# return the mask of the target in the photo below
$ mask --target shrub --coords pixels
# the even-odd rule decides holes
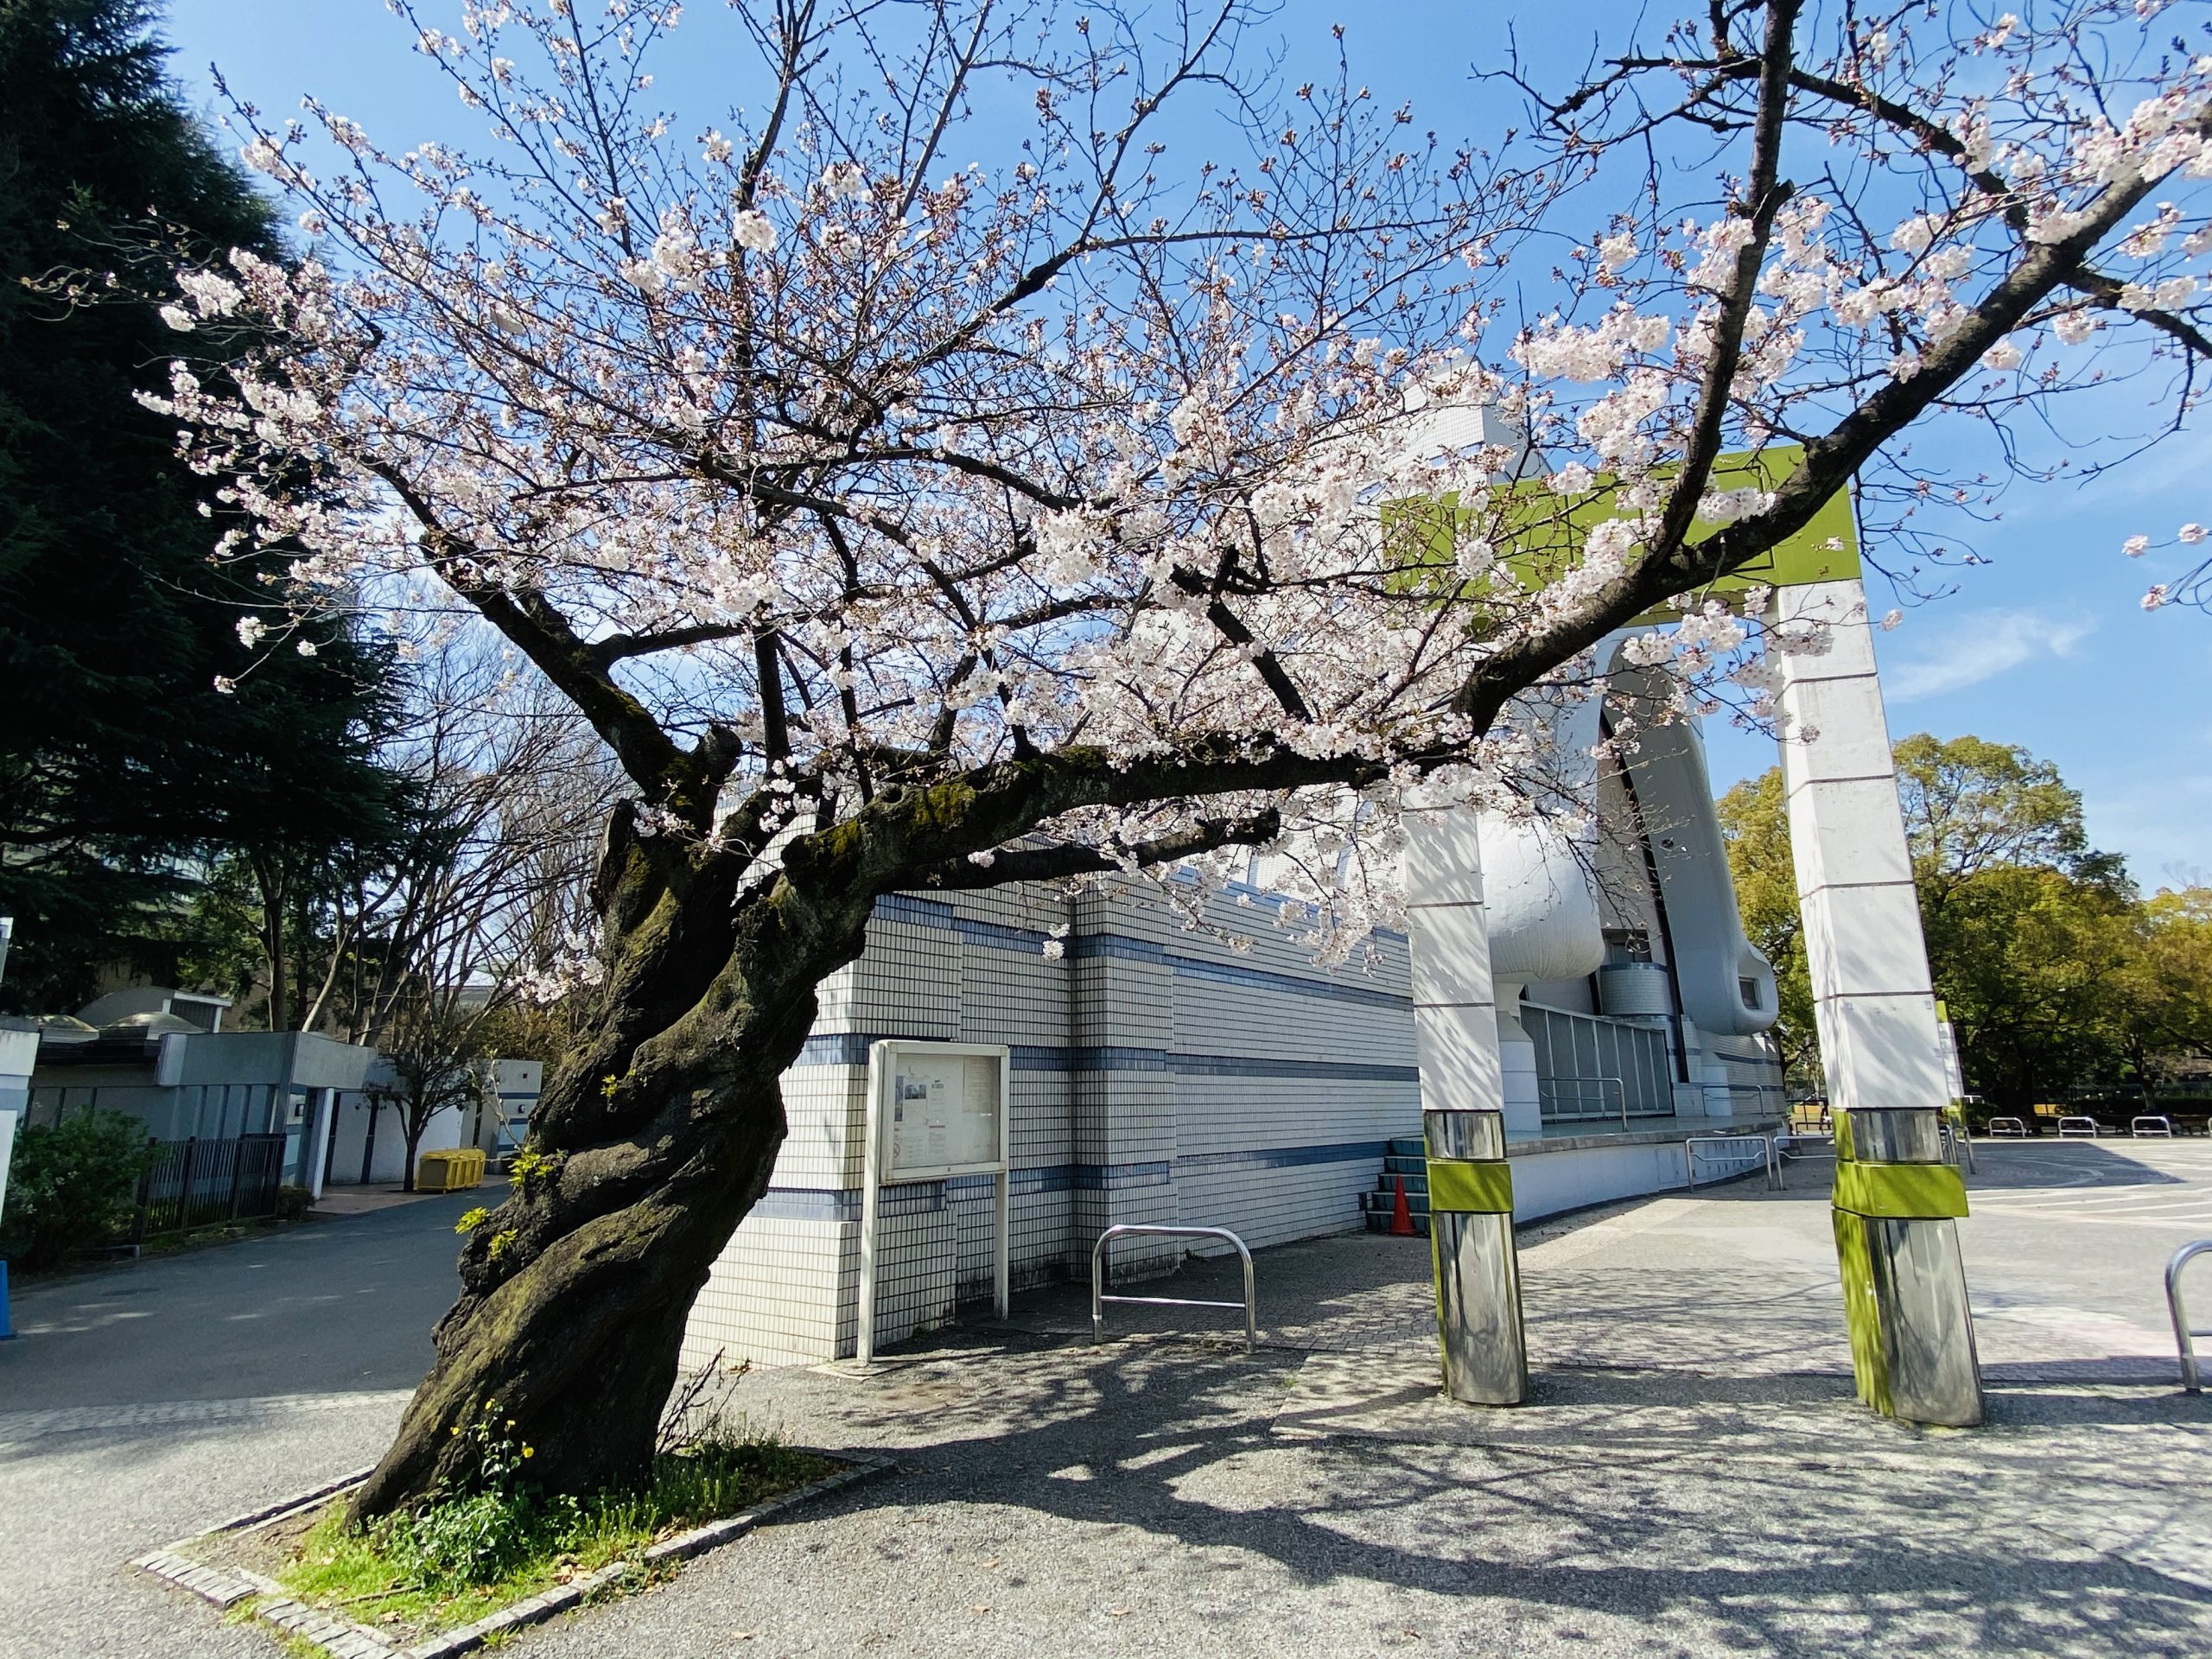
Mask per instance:
[[[56,1127],[27,1126],[18,1135],[10,1167],[3,1211],[0,1211],[0,1250],[31,1270],[58,1266],[77,1253],[108,1243],[127,1231],[134,1211],[136,1186],[154,1155],[142,1122],[122,1114],[94,1111],[70,1117]]]
[[[312,1203],[313,1197],[310,1188],[295,1184],[286,1183],[279,1186],[276,1200],[276,1215],[281,1221],[296,1222],[302,1217]]]

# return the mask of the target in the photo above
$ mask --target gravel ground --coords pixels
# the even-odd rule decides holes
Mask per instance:
[[[1454,1408],[1435,1393],[1425,1244],[1357,1235],[1262,1253],[1262,1348],[1139,1334],[1093,1348],[1079,1293],[1024,1297],[1012,1326],[944,1332],[865,1376],[834,1367],[759,1373],[739,1393],[753,1419],[808,1445],[889,1450],[900,1471],[763,1529],[645,1595],[571,1616],[515,1643],[517,1655],[666,1659],[726,1655],[1453,1655],[1990,1654],[2196,1656],[2212,1652],[2212,1405],[2176,1393],[2155,1274],[2177,1238],[2212,1233],[2212,1147],[2003,1147],[1985,1154],[1966,1243],[1991,1388],[1992,1426],[1972,1433],[1913,1430],[1872,1417],[1851,1402],[1820,1171],[1777,1198],[1748,1185],[1618,1206],[1524,1233],[1537,1401],[1510,1413]],[[371,1460],[388,1436],[450,1287],[452,1203],[442,1201],[40,1289],[17,1299],[27,1340],[0,1350],[0,1656],[274,1655],[274,1645],[124,1567],[133,1553]],[[1190,1268],[1168,1294],[1217,1292],[1223,1263]],[[1116,1307],[1112,1329],[1142,1333],[1178,1316]]]
[[[524,1656],[894,1655],[1363,1655],[2023,1654],[2200,1656],[2212,1649],[2212,1416],[2166,1390],[2069,1386],[1995,1394],[1996,1427],[1974,1434],[1915,1432],[1872,1418],[1822,1378],[1735,1381],[1647,1372],[1548,1372],[1541,1405],[1475,1414],[1441,1402],[1425,1364],[1348,1355],[1243,1354],[1143,1340],[1096,1348],[1009,1338],[865,1379],[793,1372],[766,1377],[753,1399],[798,1438],[894,1448],[903,1474],[707,1558],[672,1585],[524,1637]]]

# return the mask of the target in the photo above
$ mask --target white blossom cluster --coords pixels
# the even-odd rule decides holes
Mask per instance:
[[[1713,535],[1745,546],[1790,499],[1791,450],[1917,381],[1996,418],[2094,373],[2108,337],[2196,306],[2212,229],[2190,183],[2211,172],[2204,60],[2134,88],[2081,83],[2065,29],[1999,25],[1925,45],[1905,22],[1806,47],[1809,68],[1915,112],[1909,145],[1857,99],[1802,94],[1787,194],[1713,207],[1711,181],[1621,176],[1641,143],[1587,127],[1558,167],[1522,168],[1438,147],[1350,85],[1313,95],[1248,163],[1170,170],[1145,149],[1146,95],[1109,131],[1053,87],[1116,82],[1141,43],[1084,35],[1037,93],[1038,131],[1011,167],[947,162],[920,75],[890,76],[883,93],[752,100],[784,113],[690,130],[646,106],[645,49],[677,23],[662,0],[610,0],[586,29],[564,0],[471,0],[456,35],[426,29],[419,48],[493,124],[486,158],[429,143],[396,155],[318,104],[307,128],[253,131],[243,156],[296,199],[319,251],[289,270],[245,254],[181,275],[172,328],[238,316],[275,325],[283,340],[211,385],[179,365],[159,406],[266,541],[296,545],[302,596],[421,572],[606,683],[593,706],[620,753],[625,709],[688,743],[711,729],[736,749],[729,818],[762,834],[850,815],[890,776],[936,779],[994,760],[1082,750],[1124,772],[1210,742],[1304,757],[1356,782],[1289,791],[1281,871],[1329,941],[1352,940],[1395,902],[1362,874],[1392,861],[1398,801],[1414,786],[1499,802],[1547,758],[1514,720],[1475,719],[1465,690],[1501,660],[1540,689],[1586,682],[1590,620],[1647,610],[1653,570]],[[1629,663],[1675,677],[1678,708],[1773,707],[1761,648],[1810,649],[1683,579],[1678,622],[1630,642]],[[1480,356],[1522,239],[1580,212],[1586,187],[1637,205],[1605,216],[1537,321]],[[1127,874],[1148,841],[1285,797],[1264,789],[1080,810],[1035,829],[1102,849]],[[2062,286],[2023,315],[1991,309],[1991,294],[2024,258],[2102,224],[2101,201],[2166,191],[2111,232],[2112,286]],[[1432,442],[1440,410],[1484,406],[1513,442]],[[830,27],[801,73],[874,60]],[[1751,94],[1685,60],[1681,84],[1708,101]],[[1199,861],[1226,880],[1242,852]]]

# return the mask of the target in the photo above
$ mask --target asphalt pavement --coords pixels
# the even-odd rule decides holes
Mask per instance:
[[[243,1239],[18,1286],[13,1319],[22,1340],[0,1344],[0,1412],[151,1402],[191,1402],[269,1394],[328,1394],[412,1387],[429,1363],[429,1329],[457,1292],[455,1218],[484,1196],[462,1192],[352,1217],[318,1220]]]
[[[136,1554],[372,1462],[388,1442],[405,1400],[431,1359],[429,1329],[455,1294],[454,1219],[480,1197],[466,1193],[340,1219],[314,1221],[263,1236],[18,1286],[12,1299],[17,1339],[0,1344],[0,1655],[50,1659],[179,1655],[270,1659],[277,1651],[264,1634],[231,1624],[124,1565]]]

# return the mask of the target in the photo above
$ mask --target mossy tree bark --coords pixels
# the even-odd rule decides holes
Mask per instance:
[[[598,884],[608,973],[584,1039],[546,1088],[510,1198],[469,1234],[461,1255],[461,1294],[435,1331],[435,1363],[410,1405],[395,1442],[353,1503],[361,1520],[424,1502],[467,1473],[468,1440],[456,1433],[494,1405],[532,1451],[531,1476],[549,1491],[577,1493],[636,1478],[648,1467],[691,1305],[736,1225],[765,1190],[785,1127],[779,1081],[810,1033],[821,981],[860,954],[875,898],[902,887],[969,887],[1115,868],[1116,861],[1081,848],[1001,852],[986,871],[964,855],[1018,837],[1052,814],[1136,792],[1160,793],[1159,766],[1128,767],[1079,753],[993,766],[927,788],[890,785],[854,819],[786,845],[779,870],[766,868],[738,842],[639,836],[626,807],[611,823]],[[1211,792],[1363,776],[1371,766],[1224,742],[1216,752],[1173,758],[1179,783]],[[1268,810],[1128,849],[1125,858],[1148,864],[1278,833]]]

